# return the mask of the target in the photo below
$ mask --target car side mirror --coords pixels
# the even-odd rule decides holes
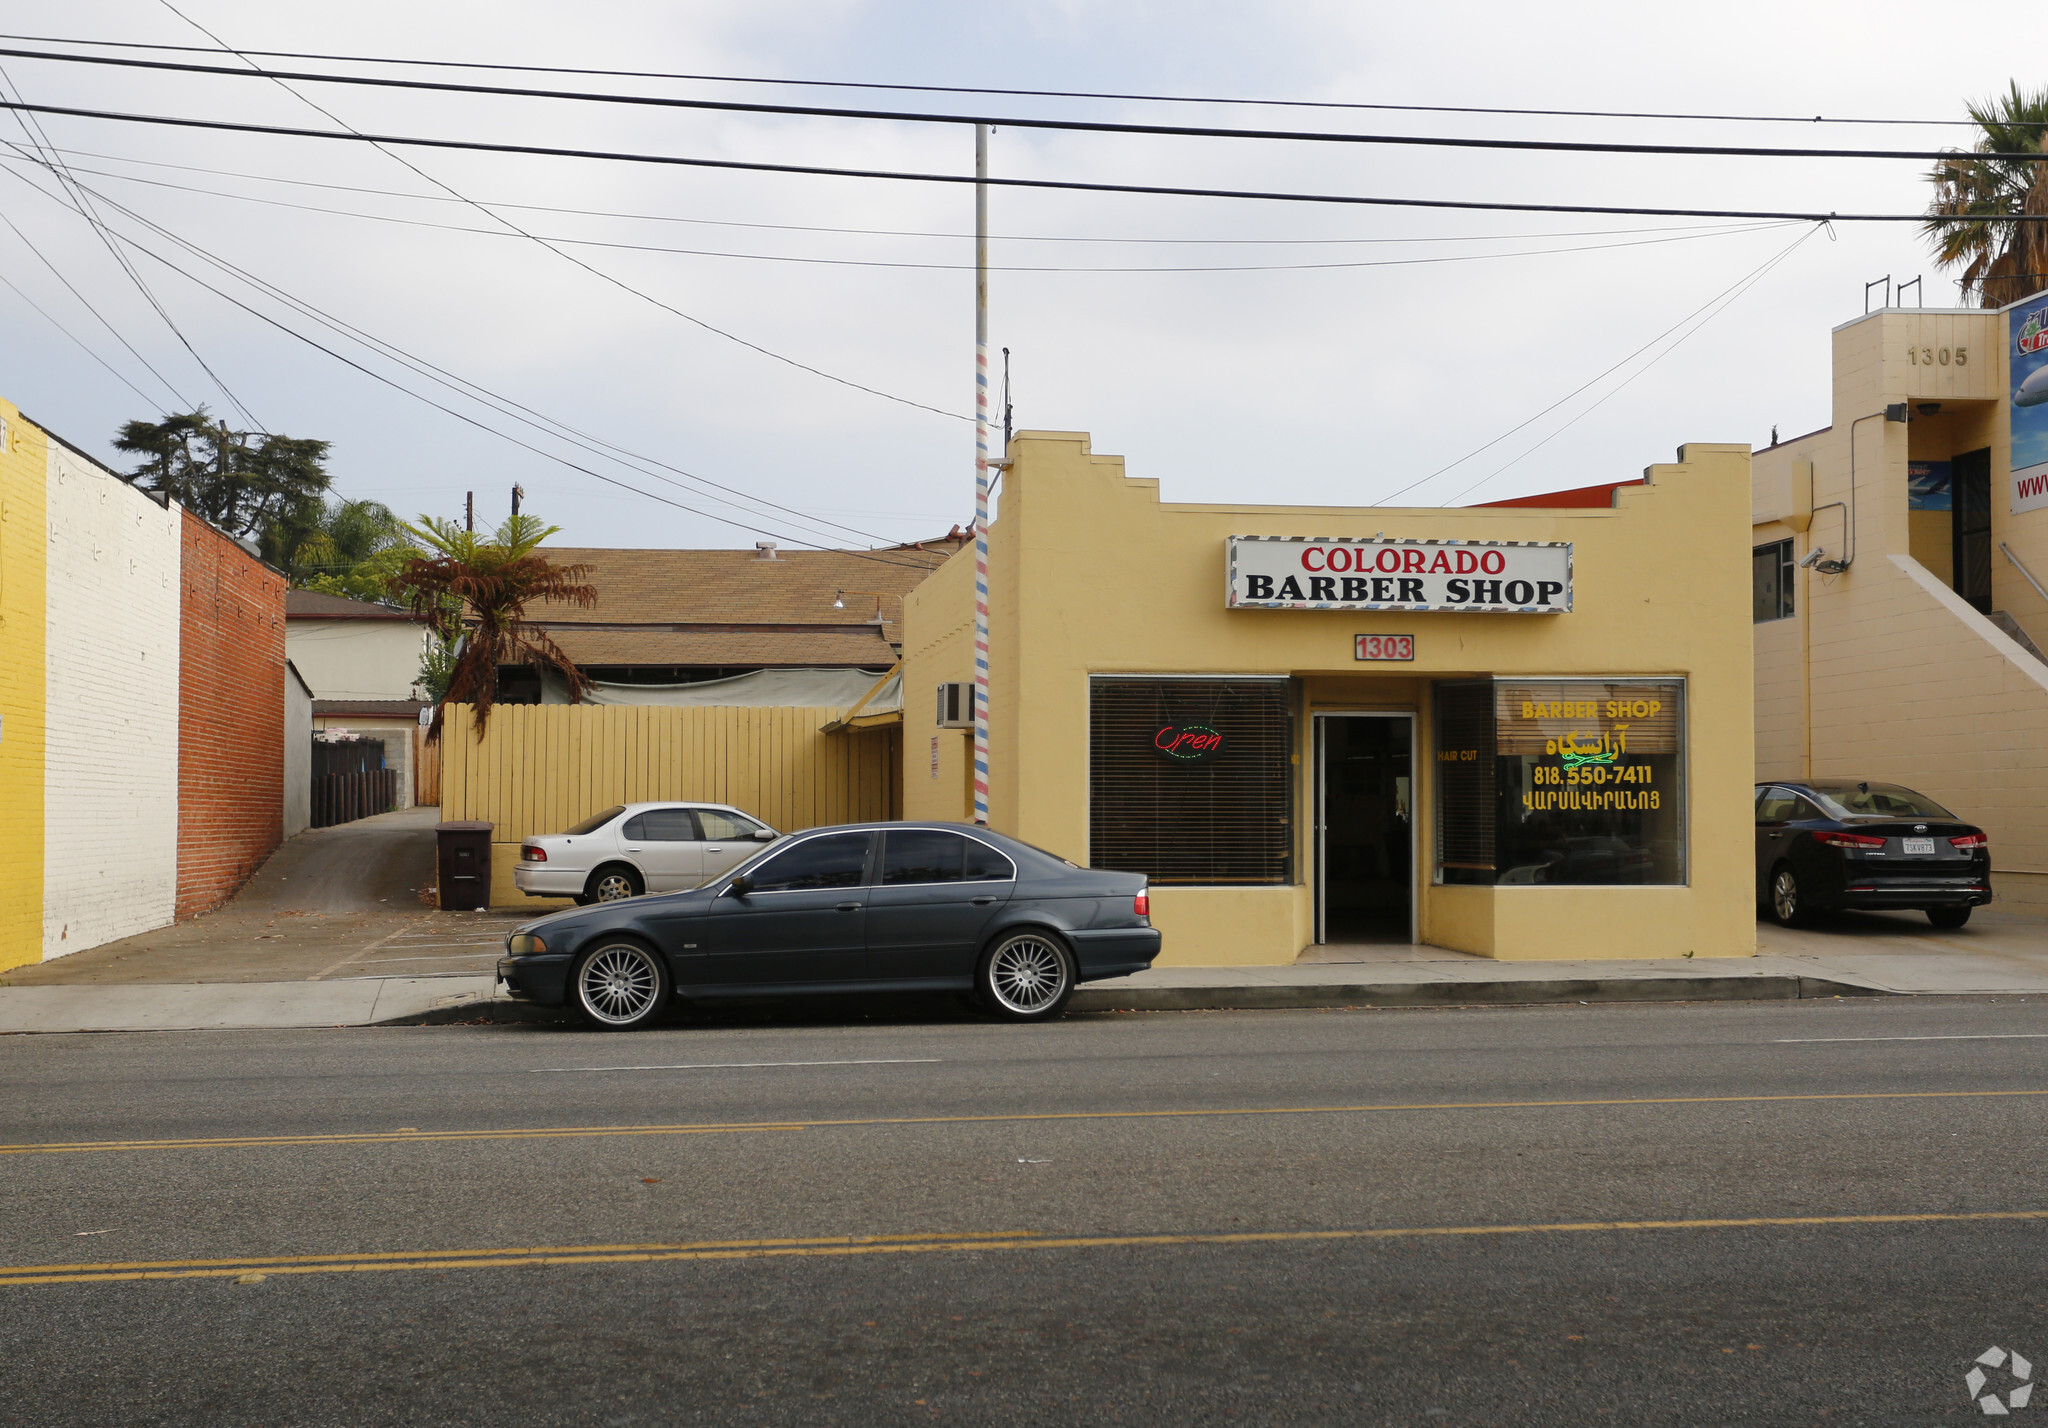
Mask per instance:
[[[751,836],[754,841],[766,843],[774,841],[779,835],[775,830],[767,828],[761,828],[754,831]]]
[[[750,876],[743,874],[734,878],[728,886],[726,894],[734,896],[744,896],[750,892],[754,885]]]

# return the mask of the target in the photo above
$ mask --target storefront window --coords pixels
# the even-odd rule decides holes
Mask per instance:
[[[1090,805],[1090,862],[1093,867],[1145,873],[1158,884],[1282,884],[1291,881],[1293,732],[1286,680],[1096,678],[1091,689]]]
[[[1506,680],[1438,686],[1438,881],[1451,883],[1618,885],[1683,884],[1686,880],[1683,768],[1684,683],[1676,680]],[[1490,708],[1480,716],[1482,691]]]

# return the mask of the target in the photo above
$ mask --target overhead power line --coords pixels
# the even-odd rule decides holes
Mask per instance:
[[[638,213],[414,193],[162,161],[74,149],[55,151],[77,157],[259,182],[432,203],[482,204],[490,208],[574,216],[769,231],[861,236],[972,240],[976,235],[963,231],[881,229],[740,221],[665,214]],[[1687,225],[1513,233],[1352,237],[1226,237],[1011,234],[990,234],[991,241],[1127,245],[1213,246],[1347,246],[1493,242],[1733,230],[1740,225]],[[137,182],[151,182],[136,176],[72,166],[80,171]]]
[[[632,459],[619,461],[637,474],[678,486],[655,471],[633,466],[632,461],[664,465],[607,443],[450,373],[327,314],[102,195],[95,195],[108,207],[279,302],[444,387],[553,438],[611,460],[621,459],[597,448],[604,447]],[[449,406],[339,352],[233,296],[131,236],[109,229],[115,239],[263,322],[359,372],[456,419],[550,461],[638,495],[758,535],[768,535],[795,545],[828,548],[819,540],[705,510],[644,489],[571,460]],[[873,539],[880,539],[837,523],[815,518],[736,491],[742,498],[816,526],[831,526]],[[12,169],[6,170],[65,208],[77,202],[71,193],[53,194]],[[921,566],[919,562],[848,552],[886,564]],[[698,484],[732,490],[677,468],[668,467]],[[709,495],[715,503],[732,506],[731,500]],[[24,153],[24,157],[46,169],[42,161]],[[687,492],[702,499],[709,493]],[[758,518],[742,509],[740,516]]]
[[[249,50],[229,51],[224,48],[10,34],[0,34],[0,40],[34,43],[185,53],[235,53],[266,58],[344,63],[712,83],[903,92],[1329,110],[1538,117],[1760,123],[1913,126],[1967,126],[1975,123],[1967,119],[1736,114],[1671,111],[1606,111],[1288,99],[912,84],[877,81],[829,80],[533,65],[287,51]]]
[[[470,198],[346,122],[337,115],[291,87],[284,76],[265,73],[248,57],[233,51],[249,68],[223,71],[240,77],[260,76],[269,79],[288,94],[353,135],[367,140],[380,152],[453,199],[479,211],[495,223],[617,289],[646,302],[709,333],[794,368],[857,391],[938,415],[968,420],[963,414],[953,413],[860,383],[780,353],[700,318],[578,258]],[[164,7],[216,43],[223,43],[218,36],[186,15],[170,0],[160,0]]]
[[[617,250],[750,261],[928,271],[975,271],[977,265],[739,252],[522,233],[278,200],[74,166],[72,171],[178,191],[274,207],[442,231],[497,237],[531,237],[546,243]],[[1468,263],[1649,246],[1775,230],[1787,225],[1776,222],[1693,228],[1662,236],[1560,247],[1394,258],[1259,264],[1151,265],[989,265],[988,271],[1026,273],[1123,274],[1155,273],[1164,274],[1351,270],[1371,268]]]
[[[1662,207],[1408,198],[998,177],[787,164],[336,131],[0,101],[0,108],[158,126],[513,155],[555,157],[679,167],[952,184],[1138,195],[1173,196],[1464,211],[1567,213],[1619,216],[1718,218],[1826,222],[1978,222],[1972,217],[1934,218],[1922,213],[1894,214]],[[2048,222],[2048,214],[2000,215],[2000,222]]]
[[[0,56],[158,71],[500,97],[539,99],[712,112],[992,127],[1081,133],[1504,151],[1658,156],[1939,161],[1956,157],[1953,150],[1889,150],[1621,143],[1231,128],[842,108],[502,86],[300,71],[281,71],[111,56],[0,48]],[[2048,161],[2048,152],[2022,151],[1972,155],[2016,161]]]

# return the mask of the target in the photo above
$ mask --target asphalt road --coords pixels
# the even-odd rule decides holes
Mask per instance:
[[[1,1315],[0,1423],[238,1425],[812,1423],[1918,1424],[1981,1419],[1964,1375],[1992,1345],[2048,1364],[2048,1194],[2038,1170],[2048,1127],[2048,1004],[2005,999],[1097,1016],[1029,1029],[935,1014],[745,1013],[625,1038],[530,1026],[0,1039]],[[1987,1373],[1986,1393],[2016,1386],[2009,1359]]]

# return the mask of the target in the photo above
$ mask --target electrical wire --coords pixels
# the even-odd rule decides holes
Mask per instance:
[[[681,470],[635,454],[591,436],[446,371],[331,316],[198,246],[104,195],[94,195],[111,208],[193,254],[329,328],[352,339],[469,399],[479,401],[499,412],[559,440],[564,440],[602,457],[598,445],[636,461],[665,466],[694,482],[732,492],[758,506],[773,508],[781,514],[818,527],[831,527],[872,540],[882,541],[886,538],[832,521],[815,518]],[[116,233],[117,239],[271,325],[362,372],[437,409],[542,456],[630,491],[755,534],[772,535],[795,544],[827,548],[809,537],[795,537],[676,502],[599,473],[516,438],[443,405],[324,346],[225,293],[128,236]],[[635,473],[687,490],[657,472],[635,468]],[[38,185],[31,184],[38,192],[58,202],[65,202]],[[717,504],[734,506],[732,501],[710,497]],[[10,167],[6,170],[27,183],[26,177]],[[754,514],[734,507],[743,517]]]
[[[271,79],[284,91],[358,138],[368,138],[374,147],[422,179],[516,233],[606,283],[709,332],[772,359],[843,386],[941,416],[971,420],[963,414],[949,412],[842,377],[767,348],[687,312],[592,265],[529,232],[503,216],[467,197],[383,144],[368,136],[286,83],[285,77],[264,72],[245,56],[239,56],[251,67],[248,71],[222,70],[241,77],[256,75]],[[218,44],[225,44],[219,37],[178,10],[171,0],[160,0],[166,9]]]
[[[1293,202],[1380,207],[1495,212],[1573,213],[1617,216],[1680,217],[1821,222],[1978,222],[1976,218],[1931,215],[1661,207],[1407,198],[1276,191],[1221,189],[949,174],[742,161],[628,152],[344,132],[1,101],[0,108],[175,128],[400,145],[443,150],[625,162],[661,166],[1083,192]],[[2000,222],[2048,222],[2048,214],[2000,214]]]
[[[55,328],[139,397],[145,403],[154,405],[152,398],[83,340],[47,311],[0,270],[0,281]],[[11,220],[7,226],[13,227]]]
[[[0,57],[170,72],[495,97],[535,99],[708,112],[974,126],[1079,133],[1502,151],[1693,157],[1863,159],[1933,161],[1956,158],[1956,151],[1793,148],[1720,145],[1689,145],[1355,133],[1308,130],[1272,130],[845,108],[502,86],[301,71],[281,71],[100,55],[81,55],[0,47]],[[2025,151],[1972,153],[1973,158],[2048,162],[2048,152]]]
[[[192,405],[111,323],[70,281],[10,218],[0,213],[0,218],[31,252],[105,329],[158,380],[171,395],[179,409],[189,409]],[[145,402],[156,406],[154,399],[144,397]]]
[[[234,53],[272,58],[348,63],[697,82],[909,92],[1285,108],[1505,116],[1765,123],[1932,126],[1973,125],[1973,120],[1633,111],[1606,111],[1407,104],[1030,89],[720,75],[329,54],[314,52],[247,50]],[[187,53],[221,53],[226,51],[207,47],[10,34],[0,34],[0,40]]]
[[[1234,246],[1300,246],[1399,245],[1425,243],[1467,243],[1705,231],[1732,231],[1742,225],[1663,225],[1641,228],[1612,228],[1529,233],[1318,238],[1233,238],[1016,234],[990,234],[990,241],[1101,244]],[[488,207],[573,216],[777,231],[840,235],[923,238],[967,241],[977,235],[959,231],[907,230],[764,223],[590,209],[478,199]],[[464,199],[331,183],[71,149],[61,151],[74,156],[245,180],[431,203],[466,203]],[[153,182],[138,176],[72,166],[75,170],[139,182]],[[219,190],[193,189],[197,192],[215,193]]]
[[[1370,504],[1380,506],[1452,470],[1506,440],[1622,368],[1663,341],[1716,303],[1767,271],[1820,229],[1816,227],[1801,236],[1785,249],[1745,276],[1612,365],[1531,416],[1457,459],[1378,498]]]
[[[81,197],[77,209],[107,251],[178,341],[241,416],[258,430],[265,430],[262,424],[205,360],[127,257],[106,233],[103,221],[90,203]],[[74,186],[62,162],[51,150],[50,140],[38,118],[18,110],[14,117],[31,145],[47,153],[51,170],[63,185]],[[0,94],[11,92],[17,100],[24,96],[5,69],[0,70]]]
[[[1788,226],[1782,221],[1687,230],[1670,236],[1550,248],[1390,259],[1262,264],[1197,265],[988,265],[990,272],[1091,274],[1276,272],[1356,269],[1470,262],[1599,251],[1767,231]],[[941,271],[976,271],[976,264],[857,259],[735,252],[547,235],[539,241],[575,246],[688,256],[832,266]],[[515,236],[499,230],[285,201],[78,167],[79,172],[178,191],[294,210],[443,231],[498,237]]]
[[[1455,505],[1562,434],[1625,389],[1736,302],[1820,229],[1814,228],[1747,277],[1685,331],[1611,389],[1528,448],[1456,494],[1446,504]]]

